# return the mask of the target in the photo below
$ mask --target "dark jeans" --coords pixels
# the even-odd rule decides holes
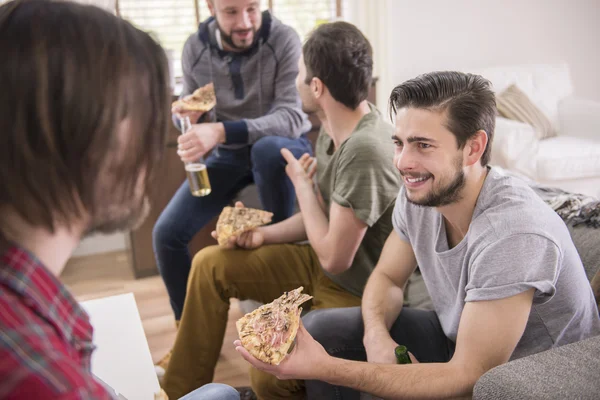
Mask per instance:
[[[332,356],[350,360],[367,361],[366,352],[363,345],[364,328],[360,307],[344,308],[328,309],[312,311],[303,318],[304,325],[311,334],[325,349]],[[402,311],[390,330],[390,334],[396,343],[406,346],[419,362],[446,362],[450,360],[454,352],[454,343],[446,337],[435,312],[413,309],[405,307]],[[360,399],[360,393],[349,388],[331,385],[320,381],[306,381],[307,399]]]
[[[306,153],[312,153],[311,144],[304,134],[299,140],[275,136],[263,137],[250,148],[231,150],[220,148],[209,156],[206,161],[212,192],[206,197],[195,197],[191,195],[187,180],[183,183],[160,216],[153,230],[153,245],[158,268],[165,283],[176,320],[180,319],[184,303],[188,277],[191,265],[191,258],[188,248],[189,243],[196,233],[232,201],[238,192],[253,182],[257,185],[260,201],[265,209],[274,213],[273,222],[278,222],[292,216],[295,206],[295,190],[285,171],[286,163],[280,153],[281,148],[288,148],[297,158]]]

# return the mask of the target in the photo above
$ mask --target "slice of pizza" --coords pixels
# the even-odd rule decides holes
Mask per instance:
[[[183,111],[199,111],[206,112],[211,110],[216,104],[216,96],[213,83],[210,83],[197,89],[190,95],[184,97],[176,101],[172,105],[172,107],[179,107]]]
[[[236,323],[237,330],[243,347],[252,355],[263,362],[273,365],[278,365],[291,350],[300,324],[301,304],[311,299],[312,296],[301,293],[304,287],[300,287],[294,290],[287,292],[272,302],[264,305],[240,318]]]
[[[225,207],[219,217],[216,228],[217,238],[219,245],[226,245],[231,236],[238,236],[244,232],[248,231],[271,222],[273,213],[251,208],[239,207]]]

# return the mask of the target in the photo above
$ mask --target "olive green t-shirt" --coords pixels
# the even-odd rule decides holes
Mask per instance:
[[[385,242],[392,229],[392,215],[396,197],[400,187],[400,176],[393,164],[394,145],[392,139],[393,127],[385,121],[377,109],[371,105],[371,112],[362,118],[351,135],[336,150],[332,140],[322,127],[317,141],[316,150],[318,184],[328,213],[332,201],[344,207],[350,207],[356,216],[368,226],[367,231],[360,245],[350,268],[341,274],[333,275],[325,271],[328,277],[348,291],[358,296],[362,295],[367,280],[378,260]]]

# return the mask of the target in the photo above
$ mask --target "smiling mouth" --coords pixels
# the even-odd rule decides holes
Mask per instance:
[[[425,181],[430,178],[428,177],[422,177],[416,178],[404,177],[405,180],[409,183],[416,183]]]

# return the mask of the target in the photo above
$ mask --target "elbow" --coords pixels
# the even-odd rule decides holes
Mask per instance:
[[[491,369],[491,366],[485,367],[477,363],[469,362],[461,362],[453,358],[447,364],[452,371],[452,376],[457,378],[455,382],[459,390],[459,392],[466,396],[471,395],[475,386],[478,381],[485,373]]]
[[[351,267],[352,263],[352,259],[348,260],[336,259],[334,257],[328,258],[320,258],[320,262],[323,269],[332,275],[338,275],[346,271]]]

